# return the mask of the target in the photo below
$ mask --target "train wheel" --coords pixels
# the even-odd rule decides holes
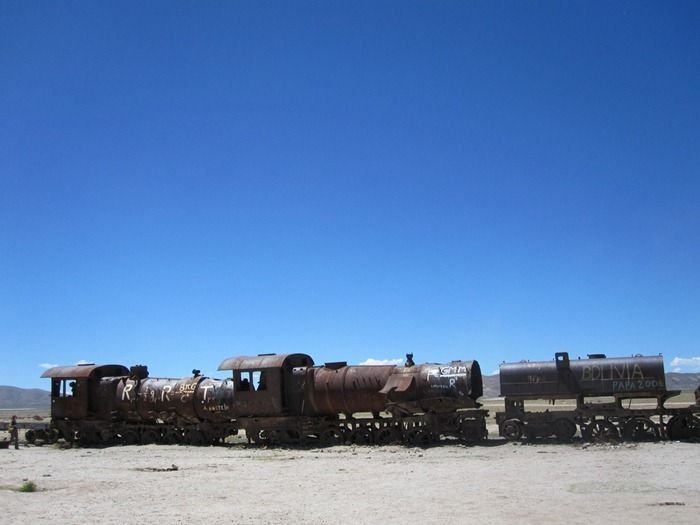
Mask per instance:
[[[98,431],[94,430],[85,430],[80,433],[79,440],[81,446],[88,447],[93,447],[98,446],[102,444],[102,440],[100,435]]]
[[[523,432],[523,428],[522,424],[519,420],[515,419],[510,419],[505,421],[502,425],[501,430],[501,434],[508,440],[514,441],[519,440],[522,436]]]
[[[666,425],[666,431],[669,439],[682,441],[700,437],[700,419],[691,415],[683,415],[681,416],[673,416]]]
[[[178,444],[182,442],[182,434],[178,430],[174,429],[168,429],[164,434],[162,439],[162,443],[172,445]]]
[[[153,429],[147,429],[142,432],[141,437],[141,444],[145,445],[152,444],[160,442],[160,433]]]
[[[484,419],[472,419],[464,418],[459,423],[459,427],[461,438],[466,442],[472,444],[480,442],[488,437],[488,433]]]
[[[220,437],[213,431],[209,430],[203,432],[203,444],[209,446],[213,446],[221,443]]]
[[[620,438],[620,433],[616,426],[610,422],[605,420],[598,420],[593,422],[584,429],[584,438],[588,441],[602,441],[607,442],[618,441]]]
[[[54,443],[60,436],[59,432],[55,429],[44,429],[32,430],[30,429],[25,432],[25,439],[28,443],[35,444],[38,446]]]
[[[252,442],[256,444],[265,444],[269,443],[270,436],[268,431],[257,428],[252,428],[245,431],[248,438],[249,443]]]
[[[279,432],[278,430],[264,429],[259,432],[259,436],[260,442],[266,444],[270,445],[274,445],[278,444],[280,440]]]
[[[622,431],[623,439],[629,441],[657,441],[660,437],[659,427],[652,421],[648,418],[644,417],[632,417],[625,422]]]
[[[344,434],[341,429],[334,427],[329,427],[321,432],[319,436],[319,440],[323,446],[331,446],[340,445],[344,444],[345,438]]]
[[[377,444],[384,445],[398,443],[401,441],[400,433],[395,429],[391,427],[384,427],[377,432],[375,440]]]
[[[126,430],[122,436],[122,443],[125,445],[138,445],[140,441],[139,440],[139,434],[134,430]]]
[[[251,431],[251,440],[256,444],[263,445],[270,445],[275,444],[279,442],[278,435],[278,431],[269,429],[258,429]]]
[[[46,430],[42,429],[38,429],[35,431],[34,438],[36,444],[41,445],[46,444],[48,441],[48,434]]]
[[[353,444],[362,445],[368,445],[372,444],[373,440],[373,436],[371,430],[367,428],[360,427],[351,432],[350,438]]]
[[[46,431],[46,432],[48,440],[48,443],[55,443],[61,436],[60,432],[56,429],[55,428],[51,428]]]
[[[567,441],[571,440],[574,436],[576,432],[576,425],[572,421],[568,419],[560,418],[555,421],[553,425],[553,432],[559,440],[563,441]]]
[[[421,427],[416,427],[411,429],[406,433],[405,440],[407,443],[418,446],[426,446],[432,442],[432,438],[431,434],[428,430]]]
[[[184,442],[189,445],[200,446],[204,444],[204,435],[199,431],[195,429],[188,429],[185,433]]]
[[[106,428],[99,431],[98,432],[101,444],[104,446],[107,446],[113,444],[115,437],[114,433],[112,429],[106,429]]]
[[[304,439],[300,431],[296,429],[290,429],[283,429],[278,435],[278,439],[282,442],[290,445],[297,446],[303,443]]]
[[[61,428],[59,431],[60,434],[66,442],[67,443],[72,445],[76,439],[76,431],[71,427],[66,428]],[[39,437],[37,435],[37,440]]]
[[[218,446],[226,443],[225,442],[226,437],[224,433],[212,433],[214,432],[210,433],[211,445],[216,446]]]

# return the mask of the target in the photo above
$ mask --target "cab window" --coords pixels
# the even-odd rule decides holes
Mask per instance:
[[[52,382],[52,397],[74,397],[78,395],[78,384],[75,379],[67,378],[63,378],[61,379],[54,379]]]
[[[266,372],[262,370],[252,370],[250,371],[244,371],[240,372],[239,391],[249,391],[253,392],[266,390],[267,386],[266,381]]]

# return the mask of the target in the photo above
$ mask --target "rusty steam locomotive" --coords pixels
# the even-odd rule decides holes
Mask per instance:
[[[455,361],[442,365],[432,364],[414,365],[411,360],[404,366],[349,366],[343,362],[315,366],[312,358],[305,354],[272,355],[226,358],[218,369],[231,372],[231,378],[220,380],[201,376],[196,369],[189,378],[150,378],[146,366],[88,365],[50,368],[41,376],[51,379],[51,428],[39,435],[35,432],[26,438],[51,441],[61,438],[90,445],[167,443],[208,444],[220,442],[243,429],[248,439],[258,443],[300,444],[313,442],[325,445],[350,442],[359,444],[405,442],[423,444],[447,435],[475,442],[486,437],[486,412],[476,401],[482,394],[482,375],[477,361]]]
[[[478,361],[454,361],[447,364],[414,364],[410,355],[405,366],[349,366],[344,361],[317,366],[307,354],[270,354],[251,357],[235,357],[224,360],[218,368],[231,374],[222,380],[202,376],[197,369],[185,378],[151,378],[145,366],[87,365],[49,368],[42,376],[51,379],[51,426],[45,430],[27,431],[27,441],[51,442],[60,439],[85,445],[180,443],[201,445],[219,443],[243,429],[250,442],[276,444],[382,444],[395,443],[426,444],[444,437],[475,443],[487,437],[486,424],[488,413],[478,401],[484,391]],[[607,358],[598,355],[582,360],[569,360],[567,353],[557,353],[554,361],[503,364],[500,370],[501,395],[505,397],[505,411],[495,413],[500,435],[511,440],[551,436],[568,441],[579,431],[583,439],[679,439],[700,438],[700,403],[678,408],[666,408],[666,401],[680,392],[666,390],[662,357]],[[526,411],[524,402],[532,400],[576,400],[562,410]],[[623,402],[637,398],[654,398],[655,407],[623,407]]]

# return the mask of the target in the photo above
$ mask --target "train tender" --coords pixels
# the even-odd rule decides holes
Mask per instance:
[[[42,377],[51,378],[51,428],[27,436],[28,440],[54,441],[59,438],[87,445],[104,445],[118,443],[173,443],[208,444],[220,442],[244,428],[249,440],[260,443],[317,444],[357,443],[362,444],[404,442],[422,444],[447,436],[473,441],[486,438],[486,412],[476,400],[483,394],[481,372],[477,361],[454,361],[445,365],[432,364],[414,365],[410,358],[405,366],[349,366],[345,363],[329,363],[318,367],[307,354],[266,355],[225,359],[218,369],[231,373],[229,378],[221,380],[201,376],[197,370],[187,378],[150,378],[146,367],[139,365],[129,368],[119,365],[83,365],[48,369]]]
[[[500,366],[500,380],[501,394],[505,399],[505,411],[496,414],[500,435],[510,440],[520,439],[523,435],[529,438],[554,436],[562,440],[570,440],[579,429],[584,440],[654,440],[662,438],[677,439],[700,438],[699,404],[678,408],[665,407],[667,400],[678,395],[681,391],[667,391],[662,356],[649,357],[609,358],[602,354],[591,354],[588,359],[570,360],[566,352],[556,353],[554,361],[509,363]],[[576,400],[571,409],[532,412],[525,409],[525,401],[546,400],[553,405],[558,400]],[[632,401],[636,399],[652,400],[651,408]]]

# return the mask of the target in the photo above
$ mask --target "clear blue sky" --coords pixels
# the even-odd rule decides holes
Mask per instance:
[[[349,1],[287,2],[43,2],[2,0],[0,12],[0,384],[46,388],[42,366],[87,361],[149,365],[153,376],[181,376],[195,367],[211,375],[224,357],[271,352],[307,352],[318,361],[397,359],[412,351],[417,362],[478,359],[489,374],[503,361],[550,359],[556,351],[618,355],[663,353],[668,369],[700,371],[700,5],[696,2]]]

